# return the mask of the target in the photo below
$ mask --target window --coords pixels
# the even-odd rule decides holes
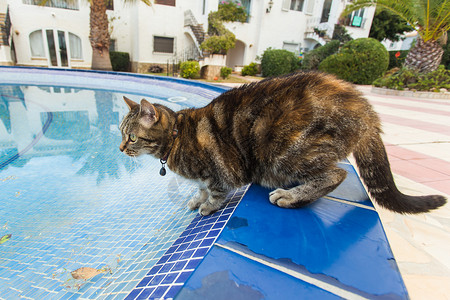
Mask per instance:
[[[70,55],[71,59],[81,59],[83,58],[82,53],[81,39],[76,35],[72,33],[69,33],[69,39],[70,51]]]
[[[154,52],[167,53],[174,53],[174,38],[154,36]]]
[[[330,10],[331,10],[332,0],[325,0],[323,7],[321,19],[320,23],[324,23],[328,22],[329,18]]]
[[[290,9],[290,10],[301,11],[303,10],[304,0],[291,0]]]
[[[366,18],[363,18],[365,12],[364,8],[358,10],[353,12],[345,17],[343,24],[344,25],[348,26],[359,27],[363,28],[365,23]]]
[[[49,0],[45,2],[44,6],[49,7],[66,9],[75,10],[79,10],[79,7],[78,2],[80,1],[74,0]],[[36,5],[41,5],[42,1],[43,0],[23,0],[23,4]]]
[[[170,6],[176,6],[176,0],[155,0],[155,4],[165,5]]]
[[[42,30],[36,30],[29,35],[29,39],[31,52],[31,56],[37,58],[46,58],[47,56],[45,51],[45,47],[48,47],[48,54],[50,57],[51,62],[53,66],[57,66],[58,61],[57,56],[59,56],[62,66],[68,66],[67,57],[66,34],[68,34],[70,54],[70,59],[83,59],[81,38],[72,33],[58,30],[55,37],[55,30],[50,29],[45,31],[45,35],[43,35]]]
[[[44,47],[44,43],[42,34],[42,30],[36,30],[29,35],[30,44],[31,52],[32,57],[41,57],[45,58],[46,57]]]
[[[246,11],[248,16],[250,16],[251,0],[241,0],[240,2],[243,7],[245,7]],[[247,21],[248,23],[248,20]]]
[[[305,0],[283,0],[282,5],[282,10],[287,11],[291,10],[298,11],[304,11],[305,7]],[[308,0],[307,2],[306,13],[312,13],[312,9],[314,5],[314,0]]]
[[[112,51],[116,51],[116,43],[117,43],[116,39],[110,39],[110,44],[109,49],[110,53]]]
[[[354,12],[351,25],[357,27],[362,27],[362,24],[364,12],[364,8],[363,8]]]

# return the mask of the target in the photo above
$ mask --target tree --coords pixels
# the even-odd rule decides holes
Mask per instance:
[[[108,1],[114,1],[112,0],[88,0],[90,3],[90,33],[89,38],[92,49],[92,56],[91,69],[98,70],[112,70],[109,52],[110,41],[108,17],[106,13]],[[151,7],[151,0],[140,0],[147,5]],[[40,4],[44,5],[50,0],[42,0]],[[123,0],[126,2],[135,2],[135,0]],[[75,0],[66,0],[69,1],[77,1]]]
[[[413,31],[414,29],[404,20],[397,15],[386,9],[377,8],[372,24],[369,36],[376,39],[381,42],[385,39],[388,39],[392,41],[400,41],[401,35],[405,32]]]
[[[443,51],[442,46],[446,41],[447,32],[450,28],[450,1],[444,0],[405,0],[401,1],[395,0],[357,0],[346,7],[342,14],[346,15],[361,8],[371,6],[375,6],[389,10],[410,24],[417,30],[418,34],[417,42],[407,55],[404,66],[425,73],[436,70],[442,59]]]
[[[337,40],[341,43],[343,44],[352,40],[352,38],[349,33],[348,35],[347,29],[343,26],[338,24],[335,24],[334,31],[333,30],[332,40]]]
[[[208,16],[208,33],[209,37],[202,43],[200,47],[202,50],[210,52],[210,54],[226,54],[228,50],[235,47],[236,37],[231,31],[226,28],[223,22],[233,22],[238,21],[244,23],[248,16],[243,6],[239,3],[220,1],[217,11],[210,12]]]

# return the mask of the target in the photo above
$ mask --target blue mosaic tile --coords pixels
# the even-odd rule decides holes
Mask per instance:
[[[160,297],[171,298],[181,287],[201,262],[212,246],[223,228],[219,229],[212,229],[217,222],[221,220],[220,224],[224,225],[231,216],[247,188],[247,186],[233,192],[228,197],[228,201],[226,207],[212,215],[204,217],[197,215],[186,228],[149,271],[145,277],[138,283],[136,287],[126,299],[138,299],[142,298],[155,299]],[[148,295],[148,287],[153,288],[151,293]]]

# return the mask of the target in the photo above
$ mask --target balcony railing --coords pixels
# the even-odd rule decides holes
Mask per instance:
[[[75,10],[79,10],[79,0],[47,0],[44,5],[41,4],[45,1],[41,0],[22,0],[23,4],[36,5],[40,5],[48,7],[59,8],[64,9]]]

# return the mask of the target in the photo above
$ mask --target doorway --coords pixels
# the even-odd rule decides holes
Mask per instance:
[[[49,67],[69,67],[68,50],[67,52],[66,34],[64,31],[49,29],[45,30],[45,34],[47,42],[49,57]]]

